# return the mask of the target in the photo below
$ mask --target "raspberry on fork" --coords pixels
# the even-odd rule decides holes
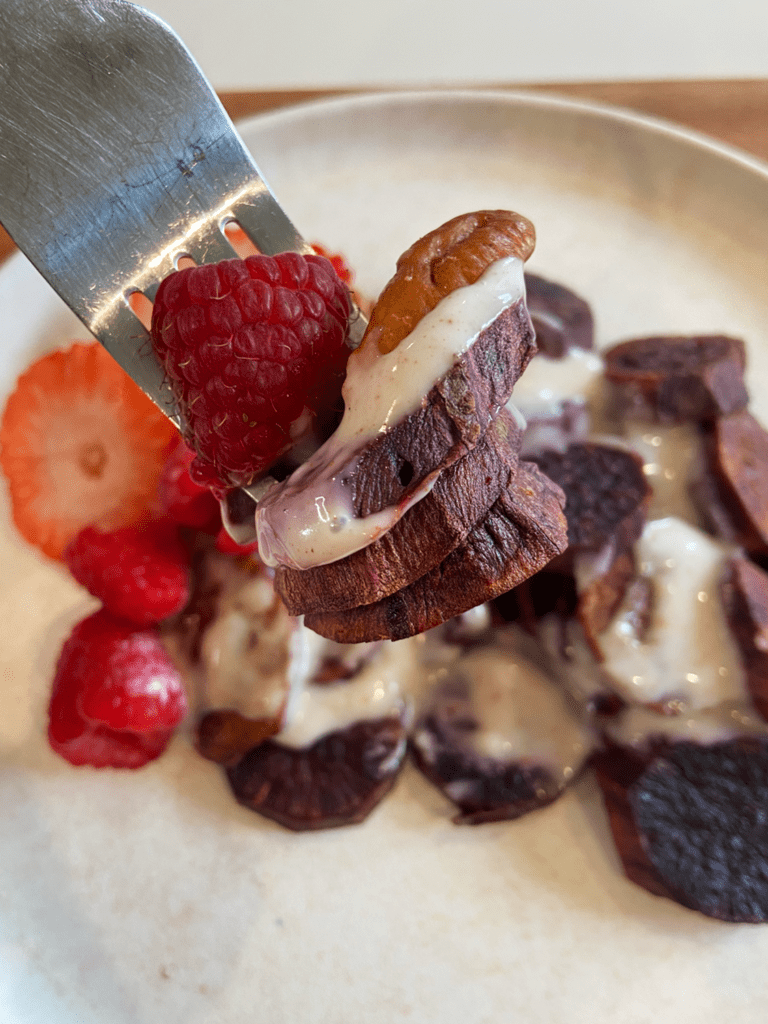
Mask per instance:
[[[153,309],[152,338],[154,349],[173,387],[186,427],[184,440],[198,452],[189,472],[196,483],[219,488],[245,486],[262,475],[284,454],[311,431],[313,420],[338,402],[349,350],[346,344],[351,303],[348,291],[327,259],[321,256],[285,253],[272,257],[259,255],[177,270],[160,284]]]

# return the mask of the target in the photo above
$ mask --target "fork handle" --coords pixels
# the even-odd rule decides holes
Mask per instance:
[[[4,0],[0,5],[0,221],[41,273],[87,326],[133,375],[131,359],[120,354],[112,324],[132,289],[152,297],[160,280],[174,269],[175,258],[185,251],[200,263],[234,255],[221,232],[222,223],[232,215],[248,220],[246,228],[261,252],[310,249],[274,198],[205,77],[177,36],[158,17],[124,0]]]

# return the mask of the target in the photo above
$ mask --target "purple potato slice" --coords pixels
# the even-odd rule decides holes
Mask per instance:
[[[612,384],[617,408],[624,417],[663,423],[704,422],[745,409],[749,401],[743,375],[746,363],[745,345],[740,339],[719,335],[697,336],[656,336],[633,339],[614,346],[605,353],[607,380]]]
[[[234,796],[241,805],[294,831],[308,831],[355,824],[362,822],[393,786],[402,766],[407,746],[405,728],[400,718],[389,718],[361,721],[345,729],[327,734],[307,748],[287,747],[270,738],[252,749],[236,764],[227,768],[227,777]]]
[[[570,289],[544,278],[527,272],[525,276],[526,288],[526,302],[534,327],[539,350],[551,358],[560,358],[572,347],[592,350],[594,342],[594,326],[592,313],[589,304]]]
[[[637,537],[643,529],[646,505],[652,492],[643,471],[642,460],[636,455],[623,449],[595,443],[579,443],[570,446],[565,453],[549,451],[534,460],[544,474],[561,487],[566,496],[565,513],[568,524],[569,550],[583,550],[598,551],[604,544],[612,539],[619,525],[628,519],[632,520]]]
[[[755,707],[762,718],[768,720],[768,574],[743,556],[734,556],[727,565],[720,589],[723,605],[731,631],[739,648],[744,669],[746,684]]]
[[[524,765],[518,762],[509,763],[480,755],[462,741],[462,732],[473,729],[473,722],[447,722],[430,713],[420,721],[413,735],[411,744],[415,763],[428,780],[442,792],[460,811],[453,819],[456,824],[480,824],[515,819],[551,803],[560,796],[564,788],[543,765]]]
[[[275,587],[292,615],[340,611],[359,605],[373,603],[410,584],[445,559],[462,541],[508,486],[517,469],[521,430],[509,414],[503,412],[488,428],[483,438],[473,450],[439,474],[433,490],[414,506],[388,531],[364,548],[338,561],[304,570],[278,568],[275,573]]]
[[[717,919],[728,922],[759,923],[768,920],[768,738],[742,737],[710,745],[683,742],[662,744],[640,753],[611,746],[597,758],[595,764],[614,839],[627,877],[650,892]]]
[[[573,702],[536,662],[533,642],[520,633],[507,635],[513,646],[489,644],[467,651],[435,685],[428,703],[411,734],[411,745],[418,768],[459,810],[455,823],[474,824],[514,819],[553,802],[579,774],[592,748],[592,733],[585,727]]]
[[[768,432],[747,410],[717,419],[705,435],[704,449],[707,461],[704,473],[699,483],[699,499],[706,499],[708,490],[713,495],[713,514],[707,514],[706,505],[703,511],[710,528],[726,539],[738,542],[754,557],[761,561],[768,561]]]
[[[544,566],[566,547],[565,522],[562,512],[563,492],[529,463],[521,463],[513,482],[461,545],[436,567],[410,585],[378,602],[335,613],[316,613],[305,617],[305,624],[319,634],[343,643],[354,643],[388,638],[397,640],[424,632],[506,591]]]

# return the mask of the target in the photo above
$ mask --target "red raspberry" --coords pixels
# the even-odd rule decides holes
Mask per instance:
[[[176,523],[160,520],[107,533],[88,527],[81,531],[65,550],[64,559],[75,579],[97,598],[114,614],[138,625],[147,625],[158,622],[179,611],[188,603],[190,590],[189,553],[180,538]]]
[[[64,645],[58,662],[50,700],[48,737],[52,748],[72,764],[97,767],[138,768],[160,755],[166,747],[175,728],[186,714],[187,706],[185,691],[180,677],[162,645],[156,630],[139,630],[102,609],[76,625]]]
[[[195,457],[195,452],[180,439],[178,443],[171,451],[162,470],[158,486],[158,501],[162,512],[179,524],[214,534],[218,532],[221,525],[221,518],[219,504],[208,489],[196,483],[191,479],[189,471],[191,464]]]
[[[324,410],[328,400],[338,400],[349,350],[345,344],[351,305],[348,291],[324,256],[286,253],[274,257],[258,256],[189,268],[173,273],[160,284],[153,309],[152,336],[154,349],[171,383],[186,424],[185,439],[198,452],[190,474],[196,482],[208,485],[245,486],[261,475],[310,428],[312,415]]]

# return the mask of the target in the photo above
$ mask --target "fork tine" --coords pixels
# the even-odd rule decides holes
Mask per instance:
[[[269,256],[288,251],[294,251],[307,254],[314,251],[312,247],[299,233],[262,179],[263,190],[240,201],[232,209],[233,217],[261,253]]]
[[[149,334],[128,305],[128,295],[137,290],[152,301],[161,280],[174,270],[176,257],[186,253],[199,264],[237,255],[221,229],[226,219],[235,219],[264,256],[290,250],[306,254],[312,251],[275,199],[198,66],[176,35],[153,14],[122,0],[0,0],[0,219],[21,250],[122,367],[178,427],[181,421],[172,393],[152,350]],[[365,322],[360,315],[352,323],[352,338],[357,342]]]
[[[184,253],[198,264],[208,263],[235,258],[237,254],[226,237],[216,224],[207,224],[205,230],[196,233],[190,237],[188,244],[184,246]]]
[[[176,269],[176,261],[182,256],[188,256],[197,264],[216,262],[237,257],[237,253],[216,222],[210,221],[196,226],[194,231],[189,232],[185,238],[167,246],[161,257],[149,261],[145,271],[135,279],[135,287],[153,303],[161,281]]]
[[[195,263],[201,264],[236,258],[237,254],[231,244],[215,222],[208,222],[198,228],[175,246],[169,246],[166,259],[158,264],[152,263],[148,269],[149,273],[141,279],[139,289],[149,300],[153,302],[162,279],[174,271],[176,258],[183,255],[189,256]],[[175,251],[171,252],[172,247]]]
[[[154,356],[149,333],[133,313],[126,302],[114,310],[108,325],[97,334],[97,338],[117,362],[152,399],[165,414],[179,428],[180,420],[175,399],[162,369]]]
[[[273,255],[281,252],[292,251],[308,254],[316,250],[300,235],[264,182],[264,192],[239,202],[233,208],[234,218],[259,251],[265,255]],[[348,344],[351,349],[357,348],[361,342],[368,323],[366,318],[353,299],[353,309],[350,323]]]

